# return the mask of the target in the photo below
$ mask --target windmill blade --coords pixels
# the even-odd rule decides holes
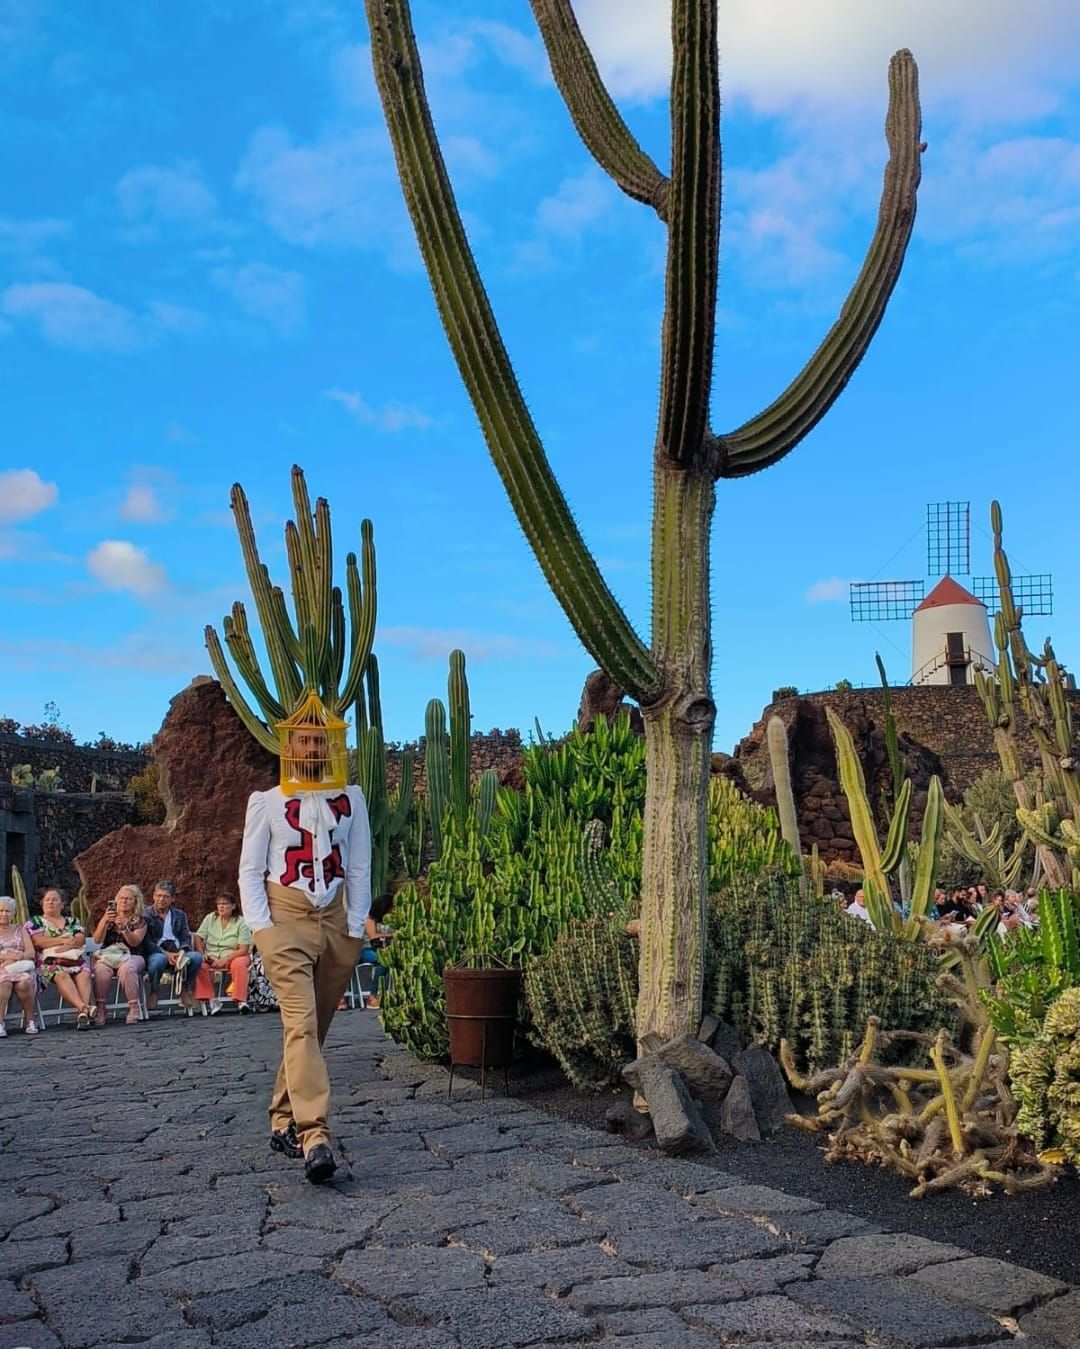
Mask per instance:
[[[945,575],[970,575],[970,502],[938,502],[927,504],[927,571],[930,576],[937,577]]]
[[[924,596],[924,582],[919,580],[855,582],[850,584],[849,591],[850,608],[852,621],[880,622],[885,621],[909,620]]]
[[[1012,588],[1015,602],[1023,611],[1024,617],[1047,616],[1053,614],[1053,586],[1051,574],[1030,574],[1012,577]],[[1000,594],[995,575],[972,577],[972,591],[987,607],[990,612],[994,613],[1000,610]]]

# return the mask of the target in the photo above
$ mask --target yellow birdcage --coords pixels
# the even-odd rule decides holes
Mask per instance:
[[[305,694],[296,710],[286,719],[276,724],[280,750],[281,773],[280,786],[287,796],[306,791],[341,789],[347,784],[347,768],[346,723],[329,710],[313,690]]]

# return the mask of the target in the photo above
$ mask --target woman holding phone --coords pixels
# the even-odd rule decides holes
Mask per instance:
[[[141,1018],[139,996],[140,981],[145,970],[149,944],[143,895],[138,885],[128,884],[120,887],[114,899],[108,903],[93,932],[93,937],[99,948],[94,957],[93,976],[95,999],[94,1024],[101,1027],[106,1021],[106,1001],[114,976],[120,983],[128,1004],[126,1024],[138,1023]]]

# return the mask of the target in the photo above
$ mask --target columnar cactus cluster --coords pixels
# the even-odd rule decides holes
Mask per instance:
[[[1017,803],[1017,817],[1036,846],[1045,880],[1053,889],[1071,884],[1080,889],[1080,764],[1062,670],[1048,638],[1039,656],[1028,647],[1022,626],[1022,610],[1015,604],[1010,566],[1002,542],[1002,512],[996,500],[991,505],[995,568],[1001,607],[995,618],[994,637],[999,658],[993,677],[976,671],[976,684],[990,724],[1004,772],[1012,784]],[[1035,798],[1025,778],[1018,713],[1022,713],[1036,745],[1040,782]]]
[[[944,810],[944,796],[941,781],[935,774],[930,780],[923,820],[922,836],[905,916],[895,909],[889,877],[898,872],[905,855],[912,786],[911,779],[904,778],[895,799],[884,848],[880,843],[860,761],[849,730],[831,708],[825,708],[835,744],[839,776],[851,816],[852,828],[864,869],[864,888],[867,906],[874,928],[911,938],[920,935],[922,923],[930,914],[937,877],[937,864]]]
[[[801,372],[766,409],[730,431],[716,434],[710,423],[720,230],[720,153],[717,0],[672,0],[671,171],[666,175],[640,147],[609,95],[567,0],[531,0],[556,84],[586,148],[627,195],[654,210],[667,228],[667,255],[658,421],[653,445],[652,630],[648,643],[636,632],[586,545],[547,458],[504,344],[468,242],[432,120],[408,0],[366,0],[374,71],[405,197],[449,342],[513,509],[546,578],[584,646],[612,680],[642,705],[649,786],[645,810],[638,1035],[693,1032],[699,1023],[704,972],[707,893],[706,803],[713,722],[709,541],[717,480],[751,475],[783,460],[826,413],[851,377],[878,327],[898,276],[914,220],[922,148],[915,62],[906,50],[891,58],[886,133],[890,149],[878,221],[863,267],[831,330]]]

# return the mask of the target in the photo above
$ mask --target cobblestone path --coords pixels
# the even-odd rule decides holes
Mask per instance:
[[[301,1165],[268,1152],[264,1111],[281,1035],[276,1017],[170,1020],[79,1034],[64,1028],[33,1038],[14,1034],[0,1046],[0,1349],[88,1349],[137,1344],[149,1349],[301,1349],[491,1349],[600,1344],[628,1349],[712,1349],[721,1344],[849,1349],[854,1345],[939,1347],[1017,1343],[1033,1349],[1080,1346],[1080,1293],[1040,1274],[913,1236],[885,1233],[862,1220],[691,1162],[667,1160],[559,1121],[501,1094],[481,1105],[474,1084],[459,1081],[448,1104],[445,1071],[419,1066],[385,1041],[373,1013],[339,1013],[330,1036],[339,1146],[348,1166],[337,1184],[319,1189],[304,1182]]]

